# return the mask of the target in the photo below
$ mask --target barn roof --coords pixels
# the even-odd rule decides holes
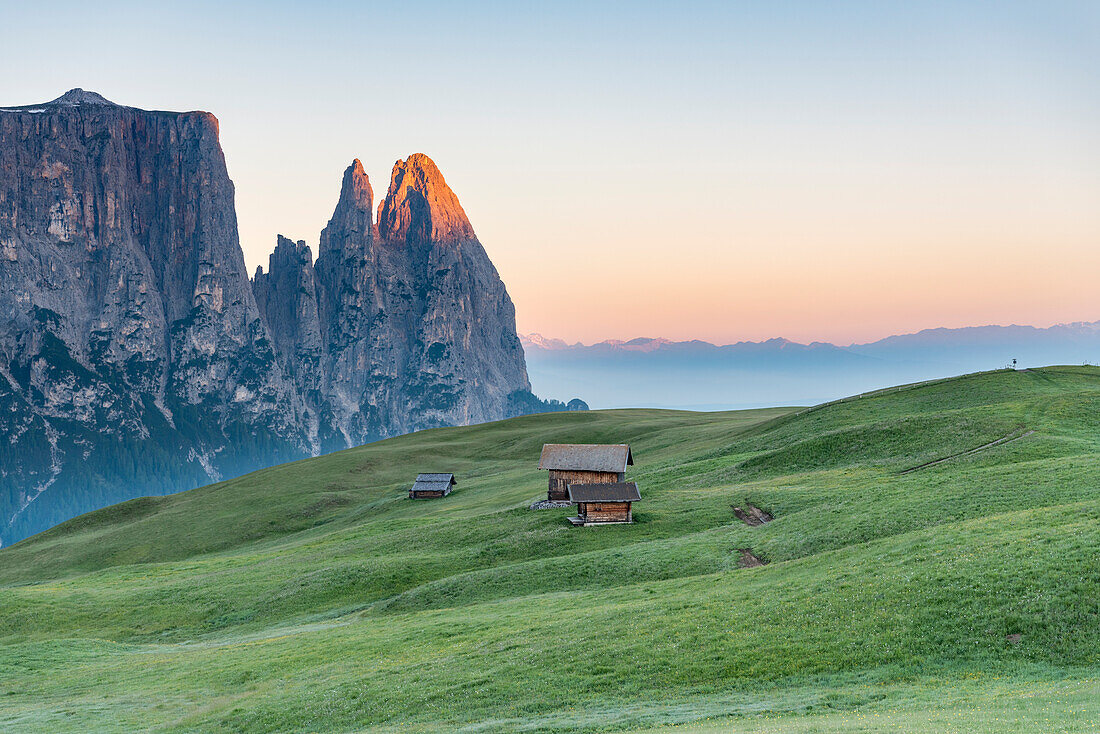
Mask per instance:
[[[641,500],[640,495],[636,482],[624,482],[622,483],[587,484],[569,484],[567,488],[570,501],[575,503],[580,502],[631,502]]]
[[[624,472],[627,465],[634,465],[629,445],[623,444],[611,445],[589,444],[544,444],[538,467],[542,469],[574,471]]]
[[[453,474],[447,473],[423,473],[419,474],[412,488],[412,492],[427,491],[436,491],[445,493],[450,491],[451,486],[457,483]]]
[[[451,484],[445,481],[435,482],[428,482],[418,481],[414,483],[411,492],[440,492],[446,494],[451,489]]]
[[[452,473],[422,473],[417,476],[416,482],[445,482],[451,485],[458,484]]]

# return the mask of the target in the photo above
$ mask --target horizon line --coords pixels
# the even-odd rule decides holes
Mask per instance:
[[[899,333],[890,333],[875,339],[844,344],[822,340],[803,342],[780,336],[775,336],[762,339],[744,339],[737,341],[720,343],[700,338],[674,339],[665,337],[637,336],[627,339],[607,338],[589,343],[578,340],[571,342],[562,337],[548,336],[538,331],[517,332],[517,336],[523,341],[529,341],[533,336],[543,340],[561,342],[568,347],[590,347],[602,345],[623,345],[638,342],[648,343],[655,342],[670,344],[702,343],[717,347],[735,346],[745,344],[761,344],[777,341],[803,346],[824,345],[847,348],[872,344],[892,338],[917,335],[937,331],[961,331],[973,329],[1000,329],[1021,328],[1044,331],[1060,327],[1093,326],[1100,328],[1100,319],[1092,320],[1062,321],[1043,326],[1031,324],[979,324],[955,327],[945,326],[928,327],[915,331]]]

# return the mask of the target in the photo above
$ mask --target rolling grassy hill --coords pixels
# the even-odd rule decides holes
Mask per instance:
[[[546,414],[473,427],[427,431],[264,471],[178,495],[132,501],[83,516],[0,552],[0,728],[4,731],[661,731],[842,732],[869,731],[1097,731],[1100,720],[1100,368],[1065,368],[989,373],[890,390],[805,410],[779,409],[706,414],[647,410]],[[632,526],[572,528],[563,510],[528,511],[527,505],[545,492],[546,475],[534,469],[543,442],[630,442],[638,465],[627,475],[643,489]],[[403,493],[419,471],[454,471],[461,482],[442,500],[410,502]],[[730,505],[766,508],[775,521],[753,528],[737,520]],[[741,568],[742,548],[768,563],[759,568]]]

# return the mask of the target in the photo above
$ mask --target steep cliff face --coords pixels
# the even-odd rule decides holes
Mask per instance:
[[[305,431],[311,452],[315,455],[356,445],[348,442],[335,430],[333,418],[322,401],[326,346],[323,332],[317,279],[310,249],[303,241],[294,242],[279,235],[276,247],[269,259],[269,273],[258,268],[251,284],[258,307],[272,336],[281,366],[287,378],[293,382],[302,405],[300,425]]]
[[[415,336],[407,356],[405,379],[409,380],[410,394],[421,398],[406,404],[410,415],[427,425],[455,422],[467,423],[498,419],[507,415],[506,396],[530,390],[522,348],[515,327],[515,310],[495,267],[479,242],[462,207],[433,162],[427,156],[417,154],[395,164],[387,196],[379,210],[379,237],[389,251],[399,251],[409,262],[417,297],[408,323]]]
[[[100,96],[75,90],[49,104],[0,110],[0,355],[0,435],[4,435],[0,489],[0,540],[10,540],[81,511],[139,494],[158,494],[239,473],[269,461],[304,455],[308,447],[297,424],[300,401],[292,383],[284,379],[272,343],[254,301],[237,236],[233,190],[218,141],[218,121],[208,113],[149,112],[111,104]],[[34,502],[41,491],[66,502]]]
[[[0,544],[5,545],[82,512],[130,498],[182,490],[279,462],[334,450],[415,429],[496,419],[542,408],[531,394],[511,300],[455,197],[430,159],[419,154],[398,162],[375,225],[371,185],[358,160],[346,170],[337,210],[321,235],[316,264],[307,246],[280,237],[268,267],[249,282],[238,240],[233,192],[218,139],[218,121],[207,112],[152,112],[116,105],[94,93],[74,90],[48,104],[0,109]]]
[[[267,274],[258,273],[252,286],[276,340],[287,372],[296,375],[309,412],[323,428],[328,421],[333,431],[322,439],[351,445],[416,429],[501,419],[517,412],[509,396],[530,392],[522,348],[516,335],[514,308],[504,286],[453,192],[429,157],[418,154],[395,164],[388,193],[380,207],[377,226],[372,219],[373,191],[358,159],[345,170],[339,202],[323,233],[315,266],[307,258],[276,256],[289,241],[281,238]],[[313,330],[302,326],[320,313],[321,360],[313,361]],[[312,288],[298,288],[293,298],[279,298],[279,283],[312,283]],[[300,303],[314,292],[317,306]]]

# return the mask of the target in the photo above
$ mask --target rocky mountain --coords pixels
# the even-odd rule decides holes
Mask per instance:
[[[249,281],[238,239],[233,190],[219,142],[217,119],[209,113],[148,111],[117,105],[92,92],[74,90],[47,104],[0,109],[0,541],[5,545],[81,512],[136,496],[178,491],[257,468],[419,428],[500,418],[532,399],[510,299],[455,198],[430,160],[418,155],[398,165],[377,226],[372,222],[370,185],[358,162],[348,169],[336,213],[323,234],[316,266],[306,245],[279,238],[269,272]]]
[[[295,379],[304,401],[313,440],[320,451],[426,427],[484,422],[514,414],[513,393],[530,391],[522,347],[516,334],[514,306],[459,203],[433,162],[421,153],[395,163],[388,192],[379,208],[378,223],[373,222],[373,189],[358,159],[345,170],[339,201],[327,227],[322,231],[316,264],[305,244],[280,237],[266,273],[259,269],[253,280],[254,294],[274,338],[284,371]]]

